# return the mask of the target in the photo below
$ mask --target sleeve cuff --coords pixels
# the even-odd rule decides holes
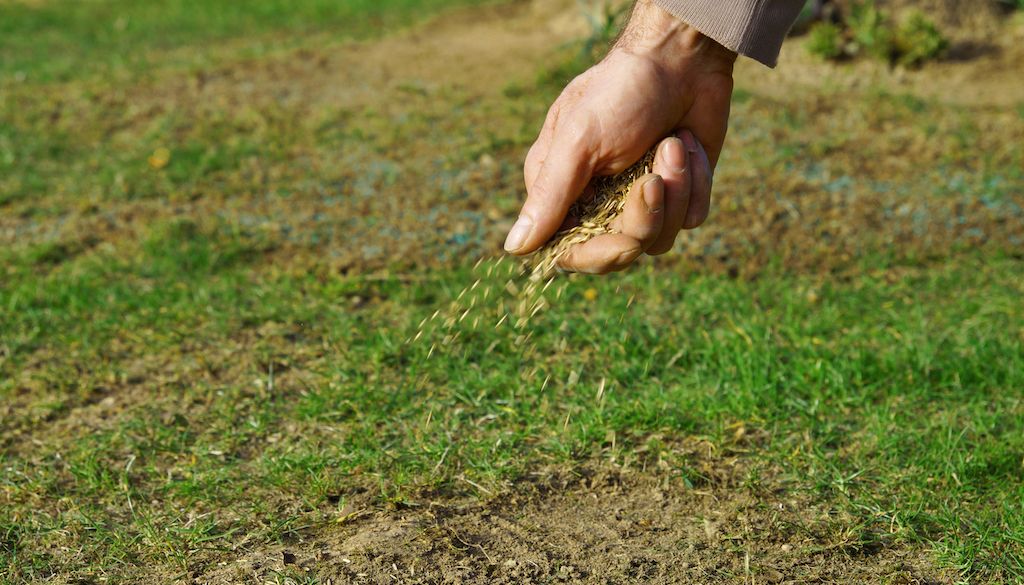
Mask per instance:
[[[655,4],[729,49],[772,67],[776,65],[781,46],[804,4],[804,0],[654,0]]]

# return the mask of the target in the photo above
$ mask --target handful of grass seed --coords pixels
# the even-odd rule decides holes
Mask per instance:
[[[496,259],[478,260],[473,272],[480,275],[473,284],[463,289],[451,303],[447,311],[439,310],[420,324],[418,332],[410,341],[416,341],[422,337],[426,329],[440,330],[443,334],[440,341],[441,346],[453,345],[460,337],[463,329],[476,330],[483,324],[494,322],[493,327],[511,326],[518,330],[523,329],[530,319],[550,305],[545,295],[555,280],[559,261],[573,246],[584,243],[599,235],[614,232],[611,224],[623,211],[627,195],[638,178],[652,171],[656,149],[651,149],[635,164],[617,175],[593,178],[587,190],[590,196],[578,200],[570,209],[570,216],[577,219],[578,223],[555,234],[548,243],[519,265],[503,256]],[[561,296],[565,289],[565,283],[552,291],[556,298]],[[521,346],[530,333],[516,337],[516,343]],[[503,284],[494,281],[496,276],[507,278]],[[431,345],[429,357],[438,346],[436,342]],[[522,286],[518,284],[525,276],[526,282]]]
[[[536,259],[531,275],[532,279],[541,280],[550,276],[555,270],[561,258],[574,246],[585,242],[599,235],[613,232],[609,224],[622,213],[628,193],[637,179],[652,171],[656,151],[656,147],[650,150],[636,163],[621,173],[612,176],[596,177],[591,181],[588,190],[593,193],[592,197],[578,200],[570,209],[569,215],[579,219],[579,224],[556,233],[549,242],[534,255]]]

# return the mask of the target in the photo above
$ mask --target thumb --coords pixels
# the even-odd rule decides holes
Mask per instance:
[[[504,246],[506,251],[518,255],[531,253],[546,243],[562,224],[570,207],[580,195],[591,178],[593,166],[578,140],[559,138],[554,141],[532,184],[527,185],[527,197],[517,221],[507,236]]]

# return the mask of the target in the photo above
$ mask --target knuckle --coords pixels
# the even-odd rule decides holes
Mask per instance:
[[[597,118],[592,113],[584,111],[576,113],[564,121],[563,124],[559,130],[563,139],[569,147],[576,149],[587,147],[591,143],[594,136],[598,135],[599,125]]]
[[[545,119],[545,125],[554,125],[557,121],[560,115],[561,109],[560,100],[556,100],[550,107],[547,112]]]
[[[540,157],[541,155],[540,144],[535,143],[528,152],[524,164],[524,168],[527,172],[534,171],[539,168],[541,161]]]
[[[600,274],[606,274],[612,272],[616,272],[624,270],[634,263],[643,252],[642,248],[638,245],[627,247],[616,255],[610,258],[600,266],[601,271]]]
[[[639,244],[637,245],[631,246],[620,252],[616,257],[612,259],[612,264],[618,266],[627,265],[633,262],[644,252]]]

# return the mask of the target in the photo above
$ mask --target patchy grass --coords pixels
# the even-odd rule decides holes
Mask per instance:
[[[430,342],[406,344],[418,324],[478,277],[468,265],[494,248],[519,201],[521,156],[562,77],[581,66],[577,45],[535,79],[513,80],[491,92],[411,81],[380,90],[379,104],[289,95],[276,80],[319,86],[313,69],[280,69],[302,51],[257,58],[239,38],[290,38],[336,26],[345,35],[366,34],[441,6],[441,2],[387,3],[378,16],[345,20],[358,3],[302,3],[284,15],[273,1],[239,19],[226,3],[167,3],[164,14],[142,5],[101,2],[64,7],[4,4],[1,43],[7,75],[22,67],[47,91],[4,88],[0,117],[0,578],[13,582],[52,578],[117,581],[194,575],[235,554],[336,523],[355,497],[395,510],[424,498],[478,497],[507,491],[534,468],[578,462],[646,463],[691,487],[706,483],[701,466],[668,446],[697,436],[745,459],[753,484],[763,468],[851,520],[821,547],[905,546],[933,551],[934,562],[974,584],[1024,580],[1024,395],[1024,264],[1020,258],[1022,161],[1020,110],[954,107],[881,88],[768,99],[754,88],[737,92],[732,140],[717,177],[720,202],[711,226],[682,238],[676,256],[610,279],[570,278],[562,302],[532,320],[530,344],[509,328],[482,328],[428,357]],[[157,67],[142,80],[114,84],[92,74],[118,65],[131,42],[146,56],[173,44],[185,56],[201,41],[222,52],[220,66],[196,65],[210,79],[235,76],[212,90],[191,90],[193,72]],[[121,11],[131,16],[118,34],[89,32]],[[67,44],[83,47],[79,56],[48,59]]]
[[[6,359],[3,392],[15,409],[5,424],[8,446],[3,462],[5,566],[10,575],[38,579],[54,573],[99,574],[84,568],[163,563],[184,572],[243,542],[273,541],[310,524],[329,522],[344,506],[345,495],[371,489],[384,501],[403,502],[426,490],[459,493],[475,484],[494,492],[535,464],[593,458],[621,461],[651,441],[699,435],[718,445],[735,443],[738,428],[756,438],[750,457],[778,465],[818,497],[850,509],[869,528],[904,541],[933,543],[944,561],[968,574],[1001,578],[1019,575],[1024,520],[1015,505],[1024,493],[1021,475],[1024,348],[1020,298],[1024,267],[1019,260],[967,258],[951,268],[872,273],[847,282],[781,275],[748,283],[717,277],[686,278],[643,269],[620,280],[573,279],[561,304],[532,323],[532,344],[518,345],[516,331],[482,329],[427,360],[428,344],[403,344],[424,317],[471,277],[461,271],[414,282],[260,274],[249,261],[260,247],[229,234],[197,231],[192,224],[174,224],[158,230],[135,260],[99,257],[73,261],[43,278],[28,270],[3,288]],[[695,483],[685,460],[669,460],[673,469]],[[55,432],[37,436],[34,429],[56,420]]]

